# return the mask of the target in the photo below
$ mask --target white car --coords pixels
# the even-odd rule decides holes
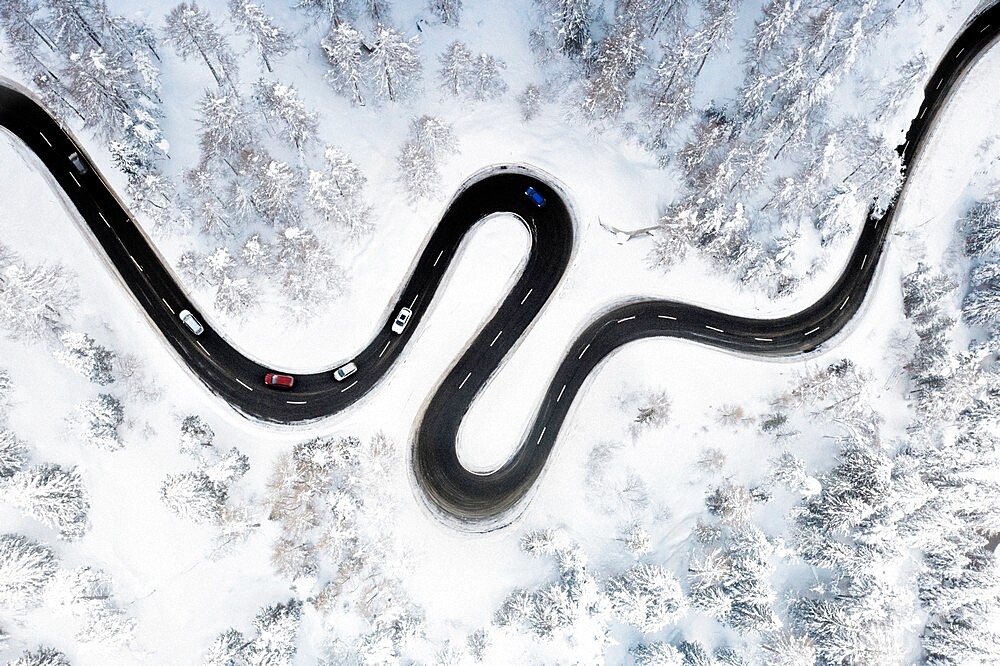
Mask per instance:
[[[181,311],[178,315],[180,319],[195,336],[202,335],[204,329],[202,325],[189,310],[186,309]]]
[[[405,330],[406,326],[412,315],[412,312],[409,308],[403,307],[399,312],[392,325],[392,331],[397,334],[401,334]]]
[[[348,363],[335,370],[333,374],[335,380],[339,382],[354,374],[358,370],[357,365],[353,362],[348,362]]]

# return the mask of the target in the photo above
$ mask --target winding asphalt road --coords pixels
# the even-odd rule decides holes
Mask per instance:
[[[237,351],[209,325],[131,216],[81,148],[39,104],[14,87],[0,86],[0,125],[34,152],[78,211],[143,310],[190,369],[214,392],[248,417],[279,423],[305,422],[336,413],[360,399],[380,382],[417,328],[465,234],[482,218],[497,211],[516,214],[530,231],[532,242],[524,272],[489,322],[443,378],[419,420],[411,460],[419,484],[434,507],[475,529],[490,529],[508,520],[540,476],[575,396],[592,370],[614,350],[632,341],[656,336],[681,338],[729,350],[764,356],[788,356],[811,351],[838,333],[858,311],[871,284],[896,210],[894,204],[880,219],[869,215],[843,274],[824,296],[801,312],[779,319],[749,319],[667,300],[637,300],[614,308],[589,325],[571,346],[552,379],[519,450],[500,469],[486,475],[469,472],[457,460],[457,430],[474,399],[551,296],[566,269],[574,245],[574,224],[560,194],[529,169],[511,164],[472,180],[453,200],[427,242],[390,312],[407,305],[415,315],[403,335],[392,334],[388,319],[372,341],[354,357],[360,371],[343,383],[334,382],[329,371],[297,376],[294,391],[269,390],[261,382],[267,368]],[[993,5],[972,19],[942,58],[925,89],[924,100],[899,149],[905,168],[917,153],[946,97],[975,59],[1000,32],[1000,5]],[[205,332],[196,338],[178,321],[177,312],[188,308],[205,324]],[[548,199],[545,208],[535,207],[523,194],[530,184]],[[67,157],[76,150],[89,166],[86,174],[75,173]]]

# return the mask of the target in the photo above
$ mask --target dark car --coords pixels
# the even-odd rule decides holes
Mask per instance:
[[[529,186],[525,191],[525,195],[531,199],[538,207],[543,207],[546,202],[545,198],[534,188]]]
[[[293,376],[269,372],[264,377],[264,383],[268,386],[284,389],[291,389],[294,385],[294,378]]]

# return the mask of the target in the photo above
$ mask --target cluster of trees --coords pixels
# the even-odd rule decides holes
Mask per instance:
[[[386,100],[395,102],[408,99],[417,91],[423,67],[417,50],[419,42],[418,37],[407,37],[404,33],[380,22],[375,25],[368,37],[344,18],[331,23],[330,30],[320,43],[330,64],[325,78],[336,92],[349,98],[354,104],[365,105],[370,98],[379,101]]]
[[[336,627],[337,640],[329,647],[330,663],[337,663],[351,655],[365,663],[400,660],[411,641],[422,640],[423,611],[409,599],[393,562],[402,555],[402,547],[394,533],[396,498],[388,479],[394,470],[398,454],[393,443],[379,432],[366,440],[351,436],[315,438],[295,445],[290,453],[280,456],[269,479],[265,505],[280,531],[273,545],[272,562],[275,572],[309,597],[312,608],[317,611],[324,626]],[[356,628],[345,632],[345,626]]]
[[[498,57],[485,53],[476,54],[463,42],[456,40],[446,47],[439,59],[440,67],[441,88],[449,94],[457,98],[479,101],[496,100],[507,91],[507,85],[501,75],[501,70],[506,69],[506,63]]]
[[[648,430],[661,428],[668,423],[670,414],[671,402],[666,389],[640,388],[623,389],[618,398],[618,405],[620,409],[633,415],[628,430],[633,439]]]
[[[213,556],[219,556],[230,551],[235,544],[246,539],[259,525],[255,512],[248,505],[231,499],[231,486],[242,478],[250,468],[249,459],[237,447],[223,448],[216,446],[214,429],[201,417],[193,414],[182,417],[180,424],[179,450],[195,461],[195,469],[167,475],[160,488],[160,496],[166,507],[176,515],[192,522],[216,526],[218,530]]]
[[[220,634],[211,645],[202,662],[203,666],[233,666],[239,664],[266,664],[270,666],[292,666],[297,650],[297,639],[302,616],[302,602],[291,598],[286,602],[269,605],[261,609],[252,622],[254,634],[249,637],[235,628],[228,629]]]
[[[0,329],[9,338],[26,342],[50,339],[65,331],[74,313],[79,297],[74,275],[65,267],[60,264],[28,264],[11,249],[0,241]]]
[[[105,645],[122,645],[130,640],[136,627],[136,621],[119,606],[113,595],[112,580],[106,572],[87,566],[82,566],[75,569],[57,574],[53,587],[53,594],[61,606],[66,607],[77,621],[76,639],[84,643],[98,641]]]
[[[964,224],[965,252],[975,264],[969,275],[969,289],[962,303],[962,317],[968,324],[992,328],[1000,321],[1000,199],[991,198],[975,204],[968,212]]]
[[[426,115],[411,120],[408,139],[404,142],[397,157],[397,163],[399,170],[399,180],[403,185],[411,202],[434,195],[438,191],[441,181],[440,166],[442,161],[458,152],[458,142],[452,126],[438,118]]]

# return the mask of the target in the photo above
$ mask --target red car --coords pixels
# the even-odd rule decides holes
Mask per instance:
[[[268,386],[285,389],[291,389],[294,385],[294,378],[293,376],[269,372],[264,377],[264,383]]]

